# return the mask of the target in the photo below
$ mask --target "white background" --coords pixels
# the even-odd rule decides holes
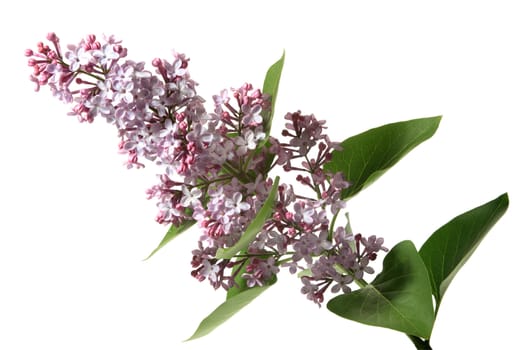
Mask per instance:
[[[149,1],[141,3],[28,1],[20,0],[0,9],[2,19],[0,159],[0,349],[197,349],[245,347],[262,350],[271,347],[312,349],[322,347],[384,349],[408,349],[412,346],[403,334],[344,320],[309,302],[299,293],[300,282],[283,274],[279,283],[205,339],[184,343],[201,320],[223,300],[224,294],[189,277],[191,253],[199,234],[192,229],[146,262],[141,260],[158,244],[167,229],[155,223],[156,205],[145,199],[144,190],[156,182],[154,168],[127,171],[121,164],[125,160],[117,154],[115,130],[100,120],[89,126],[66,115],[69,107],[52,98],[47,89],[34,94],[23,52],[45,38],[47,31],[56,31],[64,44],[75,43],[87,33],[112,33],[123,39],[132,60],[151,62],[152,57],[169,58],[173,48],[190,56],[191,76],[200,83],[200,93],[210,101],[212,93],[247,82],[261,86],[267,67],[279,58],[284,48],[287,53],[273,129],[277,135],[283,113],[299,109],[327,120],[332,140],[342,139],[379,125],[408,119],[444,115],[437,135],[417,148],[376,183],[349,203],[355,231],[383,236],[390,247],[402,239],[412,239],[418,248],[430,233],[455,216],[509,191],[510,209],[490,233],[447,291],[432,335],[434,349],[516,349],[522,346],[523,293],[522,288],[524,238],[523,127],[525,92],[525,11],[514,1],[373,2],[292,1]]]

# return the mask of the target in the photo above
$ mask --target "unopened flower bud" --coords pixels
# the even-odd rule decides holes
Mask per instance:
[[[51,33],[48,33],[46,37],[47,39],[48,40],[52,42],[58,42],[58,38],[54,32],[49,32]]]
[[[158,67],[162,65],[162,62],[160,58],[155,58],[152,60],[152,64],[154,67]]]

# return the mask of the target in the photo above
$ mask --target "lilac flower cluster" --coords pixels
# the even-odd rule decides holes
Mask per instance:
[[[331,174],[322,169],[338,146],[324,133],[326,123],[299,111],[286,114],[286,126],[282,132],[285,142],[270,136],[264,118],[271,113],[270,97],[247,83],[236,89],[224,90],[213,97],[214,107],[213,112],[206,111],[203,98],[196,93],[196,85],[188,73],[189,58],[175,52],[171,61],[155,58],[152,62],[153,72],[145,69],[145,63],[128,60],[126,48],[112,36],[98,40],[93,34],[62,51],[58,37],[52,33],[47,36],[53,47],[39,43],[36,51],[26,50],[33,73],[30,78],[36,85],[36,90],[45,85],[49,86],[54,96],[73,105],[71,113],[82,122],[92,122],[97,116],[118,127],[119,151],[127,155],[127,168],[144,167],[144,158],[162,167],[159,183],[147,191],[148,199],[157,198],[158,214],[156,220],[162,224],[181,225],[194,220],[203,232],[192,255],[192,275],[199,280],[208,280],[214,288],[240,288],[239,281],[244,280],[247,287],[261,286],[270,282],[283,266],[293,273],[299,272],[303,285],[302,292],[319,305],[323,300],[324,292],[332,285],[331,292],[349,292],[351,283],[362,279],[364,273],[374,273],[368,265],[384,247],[382,238],[353,235],[349,227],[335,227],[335,219],[345,204],[340,193],[350,185],[341,173]],[[286,172],[295,172],[297,184],[310,195],[299,194],[291,184],[280,184],[273,212],[248,248],[231,259],[216,258],[218,249],[232,247],[257,215],[267,198],[274,181],[267,175],[279,166]]]

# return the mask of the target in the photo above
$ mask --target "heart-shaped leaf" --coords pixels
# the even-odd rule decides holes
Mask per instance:
[[[204,336],[208,334],[231,317],[240,310],[247,305],[272,285],[266,285],[268,286],[250,288],[229,298],[218,307],[208,316],[202,321],[194,333],[187,341],[196,339]]]
[[[333,152],[332,160],[325,165],[325,169],[333,173],[341,171],[345,178],[353,184],[341,193],[341,199],[351,198],[382,175],[406,154],[418,145],[432,136],[438,128],[441,116],[429,118],[424,118],[388,124],[351,137],[341,143],[342,150]]]
[[[147,260],[150,258],[158,251],[176,237],[188,229],[195,224],[195,220],[188,220],[183,222],[179,225],[178,226],[172,225],[171,226],[157,247],[152,251],[148,257],[143,260]]]
[[[509,203],[508,195],[506,193],[485,204],[464,213],[456,217],[433,233],[421,248],[419,253],[428,269],[434,295],[436,299],[436,311],[445,292],[453,278],[479,245],[481,241],[492,227],[507,210]]]
[[[270,191],[266,200],[254,219],[248,226],[239,240],[234,246],[225,249],[223,248],[217,249],[216,258],[221,259],[229,259],[235,256],[239,252],[247,249],[248,247],[253,241],[261,230],[267,219],[272,213],[278,187],[279,183],[279,176],[277,176]]]
[[[370,325],[388,328],[426,339],[430,338],[434,320],[431,286],[426,268],[414,245],[411,241],[403,241],[396,245],[385,257],[383,264],[383,270],[372,283],[367,285],[363,288],[347,294],[340,295],[330,300],[327,305],[328,309],[338,315],[351,320]]]

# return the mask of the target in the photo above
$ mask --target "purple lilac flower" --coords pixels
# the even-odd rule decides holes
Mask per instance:
[[[125,164],[128,168],[142,168],[148,161],[160,166],[159,182],[146,191],[148,199],[156,199],[158,210],[156,220],[161,224],[179,225],[194,219],[201,231],[197,249],[192,252],[192,275],[200,281],[207,280],[215,288],[229,289],[236,286],[235,278],[240,275],[249,287],[261,286],[269,282],[284,266],[292,273],[301,272],[302,294],[320,306],[327,290],[334,293],[351,291],[350,284],[373,272],[370,262],[375,260],[379,251],[385,251],[383,238],[354,235],[348,227],[333,228],[333,220],[346,205],[340,194],[352,184],[342,174],[325,172],[324,167],[333,151],[341,148],[325,134],[325,121],[299,111],[286,114],[282,140],[269,136],[262,116],[270,112],[271,98],[247,82],[238,88],[224,89],[213,97],[213,112],[206,111],[203,98],[198,95],[196,82],[189,75],[189,58],[176,52],[170,60],[156,58],[152,60],[153,70],[148,70],[145,63],[127,59],[127,50],[113,35],[100,39],[90,34],[75,45],[68,45],[63,52],[57,35],[50,33],[47,37],[51,46],[38,42],[36,51],[26,50],[29,65],[33,71],[30,77],[37,91],[46,84],[56,98],[73,105],[70,114],[76,116],[80,122],[92,122],[97,118],[102,118],[116,127],[120,139],[118,150],[126,157]],[[286,172],[296,172],[296,185],[280,183],[273,212],[246,251],[231,259],[216,259],[217,249],[233,247],[257,215],[267,198],[273,182],[268,173],[279,167]],[[267,148],[260,144],[265,140],[269,142]]]

